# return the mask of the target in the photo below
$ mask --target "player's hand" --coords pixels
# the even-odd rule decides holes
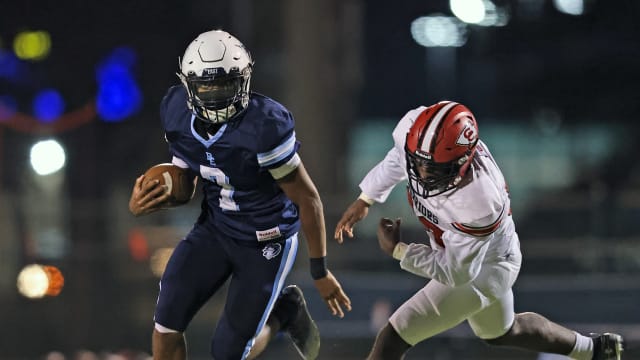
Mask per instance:
[[[340,284],[329,270],[326,277],[314,280],[314,284],[326,304],[333,315],[342,318],[344,317],[344,312],[342,308],[343,306],[347,311],[351,311],[351,302],[348,296],[344,292]]]
[[[387,253],[388,255],[393,256],[393,252],[397,244],[400,240],[400,231],[401,219],[399,218],[394,221],[388,218],[381,218],[378,225],[377,232],[377,236],[379,245],[383,252]]]
[[[159,180],[144,182],[144,175],[142,175],[136,179],[129,202],[129,209],[132,214],[136,216],[145,215],[158,210],[162,208],[168,200],[170,196],[167,190],[166,186],[159,185]]]
[[[366,217],[368,213],[370,205],[361,199],[357,199],[351,204],[343,214],[335,229],[334,238],[339,243],[343,243],[343,231],[351,238],[353,238],[353,226],[359,221]]]

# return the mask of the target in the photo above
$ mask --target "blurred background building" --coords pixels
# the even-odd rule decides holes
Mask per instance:
[[[199,196],[185,207],[134,219],[127,210],[133,180],[148,167],[169,160],[158,117],[159,102],[167,88],[176,83],[177,60],[193,37],[204,31],[220,27],[238,36],[256,59],[252,88],[286,104],[296,117],[301,154],[324,199],[329,235],[345,207],[359,194],[358,182],[392,145],[390,132],[407,110],[448,98],[468,105],[478,118],[481,137],[487,142],[509,181],[515,218],[525,258],[515,290],[517,311],[536,311],[583,332],[613,330],[624,334],[629,342],[628,359],[640,359],[640,198],[640,162],[636,153],[640,94],[640,1],[569,0],[288,0],[94,1],[0,0],[0,327],[0,359],[143,359],[148,356],[158,278],[168,255],[199,214]],[[307,290],[309,306],[323,333],[322,359],[364,359],[377,331],[391,312],[426,282],[399,269],[397,263],[379,252],[375,238],[375,221],[381,216],[403,216],[406,225],[405,240],[422,241],[425,235],[410,213],[402,189],[395,189],[387,203],[373,207],[368,219],[356,227],[356,238],[339,246],[329,239],[330,265],[352,298],[354,310],[342,320],[333,319],[312,288],[304,245],[291,279]],[[407,358],[452,359],[543,359],[543,355],[485,347],[464,324],[413,349]],[[209,340],[225,296],[219,293],[197,316],[187,334],[192,359],[208,359]],[[45,295],[40,287],[45,271],[21,273],[31,263],[57,267],[66,279],[61,293]],[[267,359],[296,359],[287,340],[279,339],[263,356]]]

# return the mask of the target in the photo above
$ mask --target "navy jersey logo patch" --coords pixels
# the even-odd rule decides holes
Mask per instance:
[[[206,156],[206,158],[209,162],[211,166],[215,167],[216,165],[216,163],[212,153],[208,152],[205,152]]]
[[[262,253],[264,257],[268,260],[270,260],[278,256],[280,253],[282,249],[282,245],[278,243],[270,243],[272,244],[268,244],[262,249]]]

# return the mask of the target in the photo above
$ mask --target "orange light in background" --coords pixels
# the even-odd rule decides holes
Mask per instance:
[[[61,272],[57,267],[51,266],[42,266],[47,275],[48,281],[48,286],[45,294],[49,296],[56,296],[60,294],[64,285],[64,278]]]
[[[59,295],[64,285],[64,277],[61,272],[57,267],[37,264],[32,264],[25,267],[19,274],[17,280],[17,287],[20,294],[28,298],[36,299],[46,296],[55,296]]]
[[[149,248],[147,239],[143,231],[137,228],[134,228],[129,232],[128,237],[128,244],[129,252],[132,258],[137,261],[146,261],[149,257]]]
[[[15,54],[19,59],[35,61],[44,59],[48,56],[51,49],[51,41],[50,34],[45,31],[27,31],[18,33],[14,39],[13,46]]]

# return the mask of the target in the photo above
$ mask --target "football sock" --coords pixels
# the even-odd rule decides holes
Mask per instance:
[[[576,332],[576,342],[572,351],[568,356],[572,359],[579,360],[592,360],[594,346],[592,338],[584,336]]]

